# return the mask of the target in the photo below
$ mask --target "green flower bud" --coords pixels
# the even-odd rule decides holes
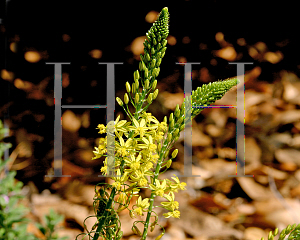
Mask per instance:
[[[152,71],[152,77],[155,78],[159,75],[160,69],[158,66],[156,69],[155,67]]]
[[[167,123],[167,116],[165,116],[163,121],[166,123]]]
[[[178,118],[180,115],[179,103],[178,105],[177,103],[174,113],[176,118]]]
[[[169,150],[165,152],[164,157],[165,158],[167,158],[169,154]],[[172,138],[172,134],[170,134],[171,136],[171,140]]]
[[[156,67],[159,67],[161,64],[162,59],[160,58],[159,58],[156,63]]]
[[[174,120],[173,113],[171,113],[169,119],[169,123]]]
[[[159,52],[156,54],[157,59],[161,58],[162,54],[163,53]]]
[[[170,142],[171,142],[172,138],[172,134],[170,133],[168,133],[167,136],[167,141]]]
[[[139,94],[137,92],[135,95],[135,100],[134,98],[136,104],[137,103],[139,102]]]
[[[156,59],[152,59],[150,66],[152,68],[154,68],[156,63]]]
[[[177,127],[173,134],[175,136],[177,136],[179,133],[179,129]]]
[[[153,46],[151,49],[151,55],[154,55],[155,54],[155,50]]]
[[[161,35],[158,35],[157,40],[159,43],[161,40]]]
[[[144,85],[147,90],[149,87],[149,81],[150,80],[146,79]]]
[[[137,69],[134,73],[134,81],[139,80],[140,76],[139,72]]]
[[[157,42],[155,38],[153,40],[153,45],[157,45]]]
[[[139,81],[137,79],[135,82],[135,88],[138,89],[139,89]]]
[[[154,91],[156,88],[157,84],[157,80],[154,80],[152,84],[152,90]]]
[[[131,91],[132,89],[132,94],[135,94],[136,90],[135,87],[135,83],[132,83],[132,87]]]
[[[158,51],[162,48],[161,43],[158,43],[156,47],[157,52]]]
[[[278,233],[279,229],[277,227],[274,232],[274,236],[276,236]]]
[[[156,89],[153,94],[153,100],[156,99],[156,98],[158,95],[159,90],[157,89]]]
[[[161,150],[161,143],[158,143],[157,148],[158,152],[162,151]]]
[[[151,59],[149,53],[147,53],[146,56],[146,58],[145,58],[148,63]]]
[[[124,100],[125,104],[128,104],[129,100],[129,98],[126,92],[124,95]]]
[[[174,120],[173,118],[171,122],[170,120],[169,127],[170,128],[168,129],[173,130],[174,126]]]
[[[180,116],[181,114],[181,116],[185,114],[185,102],[183,102],[181,106]]]
[[[147,99],[147,102],[150,104],[152,102],[153,94],[154,93],[150,93]]]
[[[182,115],[177,121],[176,123],[181,124],[183,122],[184,118]]]
[[[131,90],[131,88],[129,82],[126,82],[126,89],[129,94]]]
[[[177,142],[179,138],[179,135],[174,138],[174,142]]]
[[[168,41],[165,39],[162,41],[162,46],[165,47]]]
[[[121,107],[123,106],[123,101],[118,97],[116,97],[116,100]]]
[[[144,71],[146,67],[146,66],[143,60],[139,62],[139,69],[140,71]],[[144,56],[144,58],[145,58],[145,57]]]
[[[169,159],[166,164],[166,166],[165,164],[166,168],[170,168],[171,164],[172,164],[172,160],[170,159]]]
[[[184,130],[185,126],[184,124],[180,126],[179,130],[180,132]]]
[[[175,149],[172,153],[172,157],[173,159],[176,158],[176,157],[178,153],[178,149]]]
[[[148,78],[148,68],[145,68],[144,71],[144,77],[147,78]]]

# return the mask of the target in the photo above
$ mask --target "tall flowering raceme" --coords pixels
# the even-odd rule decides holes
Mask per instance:
[[[185,190],[186,183],[181,182],[176,175],[170,179],[158,179],[159,175],[170,167],[178,152],[176,148],[171,154],[171,158],[168,158],[170,150],[179,137],[180,132],[184,129],[185,115],[185,103],[176,106],[175,111],[169,117],[165,116],[164,120],[160,122],[146,110],[158,95],[157,82],[161,63],[166,51],[167,39],[169,31],[169,15],[168,8],[164,7],[160,13],[156,21],[147,33],[147,38],[144,43],[144,55],[140,55],[139,69],[133,73],[133,83],[126,82],[126,92],[122,101],[118,96],[116,100],[123,108],[130,120],[121,120],[119,116],[107,126],[99,124],[97,128],[100,134],[114,134],[114,159],[108,153],[110,147],[108,143],[107,136],[100,139],[98,147],[94,149],[95,159],[105,156],[104,166],[100,169],[103,175],[108,175],[111,169],[115,173],[111,177],[114,181],[111,185],[106,183],[97,188],[94,200],[95,213],[97,221],[92,230],[88,234],[90,239],[95,240],[101,238],[109,240],[122,238],[121,224],[117,213],[127,208],[132,219],[146,214],[146,219],[135,221],[132,227],[133,232],[141,236],[141,240],[145,240],[149,229],[153,231],[157,225],[161,227],[158,222],[158,216],[153,210],[154,197],[159,196],[165,199],[159,207],[166,209],[166,213],[162,214],[167,218],[180,218],[179,204],[175,199],[175,193],[181,190]],[[191,99],[192,105],[209,105],[222,97],[227,91],[238,83],[237,78],[205,85],[192,92]],[[151,190],[151,196],[143,198],[139,194],[141,188],[147,188]],[[199,114],[201,109],[192,108],[191,113],[192,118]],[[137,196],[137,200],[130,210],[128,206],[133,196]],[[142,233],[137,226],[137,223],[144,224]],[[127,106],[131,103],[135,111],[131,112]],[[162,232],[156,239],[160,239],[164,233],[163,227]],[[151,216],[154,221],[150,222]]]

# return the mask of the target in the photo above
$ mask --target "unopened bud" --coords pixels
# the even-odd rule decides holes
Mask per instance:
[[[171,113],[169,119],[169,123],[174,120],[173,115],[173,113]]]
[[[117,96],[116,100],[120,106],[123,106],[123,101],[118,97]]]
[[[165,152],[164,156],[165,158],[168,157],[169,153],[169,150]]]
[[[166,123],[167,123],[167,116],[165,116],[163,121]]]
[[[166,167],[169,168],[171,167],[172,161],[173,160],[169,159],[166,164]]]
[[[124,100],[125,104],[128,104],[129,100],[128,94],[126,92],[124,95]]]
[[[134,81],[139,80],[140,76],[139,71],[137,70],[135,71],[134,72]]]
[[[177,127],[173,134],[175,136],[177,136],[179,133],[179,129]]]
[[[171,142],[172,138],[172,134],[170,133],[168,133],[167,136],[167,141],[170,142]]]
[[[165,39],[162,41],[162,46],[165,47],[168,41]]]
[[[156,89],[153,94],[153,100],[156,99],[156,98],[158,95],[159,90],[157,89]]]
[[[162,151],[161,150],[161,143],[159,143],[157,147],[158,152]]]
[[[156,67],[159,67],[161,64],[162,59],[160,58],[159,58],[156,63]]]
[[[149,80],[147,78],[144,83],[145,88],[148,89],[149,87]]]
[[[140,71],[144,71],[146,67],[146,66],[143,60],[142,59],[139,64],[139,69]],[[143,59],[146,57],[144,55]]]
[[[135,89],[139,89],[139,81],[137,79],[135,82]]]
[[[161,44],[162,43],[158,43],[156,48],[158,52],[162,47]]]
[[[172,157],[173,159],[176,158],[176,157],[178,153],[178,149],[175,149],[172,153]]]
[[[135,100],[134,98],[136,104],[137,103],[139,102],[139,94],[137,92],[135,95]]]
[[[153,46],[151,49],[151,55],[154,55],[155,54],[155,50]]]
[[[147,99],[147,102],[150,104],[152,102],[153,94],[154,93],[150,93]]]
[[[152,59],[150,66],[152,68],[154,68],[156,63],[156,59]]]
[[[157,45],[157,41],[154,37],[153,41],[153,45]]]
[[[161,233],[158,237],[155,238],[155,240],[160,240],[164,234],[165,233]]]
[[[132,89],[131,89],[133,94],[135,94],[135,83],[132,83]]]
[[[157,84],[157,80],[154,80],[152,84],[152,90],[154,91],[156,88]]]
[[[146,58],[145,58],[148,63],[151,59],[149,53],[147,53],[146,56]]]
[[[145,67],[144,72],[144,77],[147,78],[148,78],[148,68]]]
[[[131,90],[131,88],[129,82],[126,82],[126,89],[129,94]]]
[[[180,113],[179,104],[177,104],[175,109],[174,113],[177,119],[179,117]]]

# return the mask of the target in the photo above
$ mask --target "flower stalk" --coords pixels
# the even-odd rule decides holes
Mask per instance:
[[[167,38],[169,31],[169,15],[168,8],[163,8],[156,21],[147,33],[147,38],[144,43],[144,55],[140,55],[139,69],[133,72],[133,83],[126,82],[126,92],[123,99],[116,97],[117,102],[124,110],[131,121],[121,120],[119,115],[115,122],[111,122],[106,126],[98,124],[99,134],[114,133],[115,145],[114,160],[106,154],[110,149],[107,142],[107,137],[100,139],[98,147],[94,149],[95,159],[106,156],[101,172],[107,176],[112,169],[117,176],[111,177],[114,181],[111,185],[106,183],[95,194],[95,213],[97,221],[94,227],[95,231],[91,231],[87,234],[94,240],[101,238],[108,240],[121,238],[120,223],[117,213],[127,208],[131,217],[142,216],[147,212],[146,221],[135,221],[132,227],[133,232],[141,236],[141,240],[146,240],[149,227],[152,232],[156,225],[162,228],[162,232],[156,239],[160,239],[164,234],[164,230],[158,223],[158,217],[154,210],[154,200],[156,196],[164,197],[167,201],[161,203],[161,207],[169,212],[162,214],[167,218],[171,217],[180,218],[179,204],[175,199],[174,193],[185,189],[186,183],[181,182],[176,175],[171,179],[159,179],[160,174],[166,171],[171,165],[173,159],[177,156],[178,150],[174,150],[169,158],[170,150],[179,137],[180,132],[184,130],[186,119],[185,112],[186,102],[190,102],[192,106],[188,110],[192,119],[204,109],[196,107],[210,105],[222,97],[230,89],[238,83],[238,79],[232,79],[205,85],[193,91],[190,100],[186,99],[181,106],[177,105],[174,112],[160,122],[146,110],[158,95],[157,78],[160,72],[160,67],[167,48]],[[142,199],[138,192],[145,187],[151,190],[151,197]],[[139,198],[130,210],[128,206],[133,195]],[[143,232],[136,226],[137,222],[144,224]],[[134,114],[129,110],[129,103],[135,108]],[[151,217],[155,217],[154,221],[150,222]],[[117,210],[114,205],[118,205]]]

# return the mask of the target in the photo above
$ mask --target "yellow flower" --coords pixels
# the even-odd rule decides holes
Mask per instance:
[[[148,211],[147,207],[148,208],[150,204],[149,205],[149,200],[150,199],[146,198],[142,200],[141,196],[140,195],[137,201],[135,206],[137,207],[134,209],[134,213],[135,211],[138,215],[142,216],[144,214],[142,213]]]
[[[120,117],[120,115],[119,115],[116,120],[115,123],[114,127],[115,129],[115,133],[117,137],[120,137],[124,134],[122,133],[127,133],[128,131],[128,129],[126,129],[129,124],[130,126],[130,122],[128,122],[125,120],[123,120],[119,121]]]
[[[101,134],[106,133],[106,129],[105,125],[101,124],[98,124],[97,128],[95,129],[99,129],[99,132],[97,132]]]
[[[160,131],[158,131],[155,135],[154,139],[157,141],[161,141],[164,135],[164,132]]]
[[[132,181],[137,182],[140,187],[145,187],[148,183],[147,179],[145,177],[146,174],[141,170],[144,170],[140,168],[140,169],[135,171],[134,173],[130,174],[130,177]]]
[[[119,137],[119,142],[116,141],[115,144],[116,152],[117,150],[117,155],[123,157],[127,156],[129,154],[128,150],[129,151],[133,150],[133,148],[131,144],[132,140],[131,138],[126,141],[126,144],[123,138],[121,137]]]
[[[146,149],[150,151],[148,152],[154,152],[157,148],[157,146],[153,143],[153,139],[151,135],[150,136],[149,134],[148,139],[144,137],[143,136],[142,141],[145,143],[143,144],[138,144],[138,147],[142,149]]]
[[[164,179],[161,185],[160,181],[157,179],[155,179],[155,183],[156,183],[155,185],[151,184],[149,184],[149,186],[155,193],[157,195],[162,197],[166,188],[166,180]]]
[[[174,183],[169,180],[170,183],[171,191],[178,192],[178,190],[185,190],[186,188],[185,189],[186,183],[184,182],[180,182],[178,177],[174,174],[175,177],[170,177],[177,183]]]
[[[173,192],[169,192],[171,193],[168,195],[165,194],[164,197],[170,202],[161,202],[161,205],[165,207],[167,209],[171,211],[175,211],[174,210],[179,208],[179,204],[176,200],[175,202],[175,197]]]
[[[125,169],[126,172],[130,172],[138,170],[140,167],[141,159],[141,155],[139,154],[136,158],[133,154],[129,157],[131,158],[124,158],[125,163],[131,168],[129,169]]]
[[[168,128],[168,127],[167,123],[163,122],[161,122],[158,127],[158,130],[164,132],[166,132]]]
[[[154,122],[155,124],[159,124],[159,122],[154,116],[153,117],[151,113],[149,113],[143,112],[142,116],[146,121],[148,123]]]
[[[128,177],[128,173],[125,172],[123,176],[121,176],[121,172],[120,169],[117,169],[117,177],[112,177],[113,181],[114,180],[116,181],[112,184],[115,188],[116,187],[117,190],[120,190],[121,189],[121,185],[125,183],[126,180],[127,182]]]
[[[148,127],[146,127],[146,124],[145,119],[141,119],[139,123],[135,118],[131,119],[133,120],[134,126],[131,126],[127,127],[131,130],[134,130],[135,132],[135,136],[138,135],[140,135],[141,139],[145,134],[145,133],[148,129]]]
[[[166,217],[165,218],[175,217],[173,218],[180,218],[180,211],[176,210],[171,212],[166,213],[162,214]]]

